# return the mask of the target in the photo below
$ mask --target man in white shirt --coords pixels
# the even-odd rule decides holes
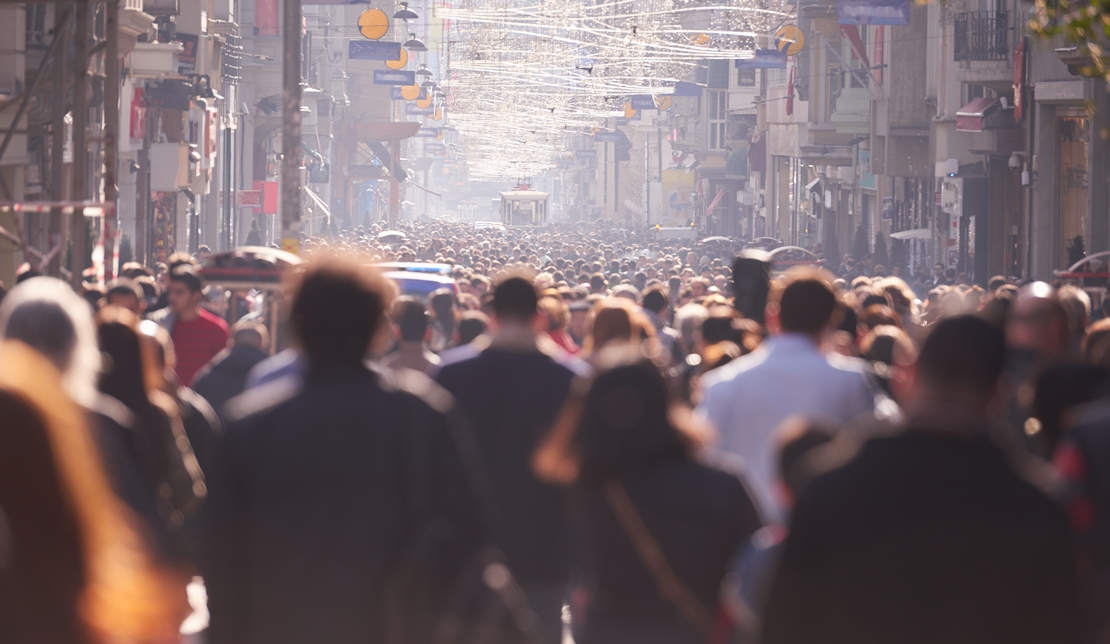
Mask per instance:
[[[774,432],[786,420],[793,417],[839,425],[873,413],[875,397],[864,361],[821,352],[822,340],[835,326],[836,299],[829,276],[824,271],[804,270],[788,276],[784,285],[776,285],[766,309],[766,320],[771,335],[758,350],[706,375],[703,381],[704,395],[699,411],[717,429],[719,446],[723,451],[740,456],[746,463],[757,498],[770,519],[781,517],[781,509],[772,492],[776,478]]]

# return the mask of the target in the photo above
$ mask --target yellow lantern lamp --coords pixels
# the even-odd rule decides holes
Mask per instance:
[[[401,86],[401,96],[406,100],[415,100],[419,99],[421,93],[421,89],[419,85],[415,84],[411,86]]]
[[[404,68],[409,60],[408,51],[401,47],[400,52],[400,56],[397,60],[387,61],[385,63],[388,68],[394,70],[400,70]]]
[[[363,36],[372,40],[377,40],[385,36],[389,28],[389,18],[382,10],[375,8],[371,8],[361,13],[358,19],[358,23],[359,29]]]

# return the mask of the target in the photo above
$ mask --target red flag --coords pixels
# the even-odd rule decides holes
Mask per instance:
[[[792,66],[790,70],[787,91],[785,110],[787,115],[789,116],[793,114],[794,102],[794,73],[795,67]]]

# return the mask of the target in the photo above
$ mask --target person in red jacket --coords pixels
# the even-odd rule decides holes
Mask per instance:
[[[167,317],[165,326],[170,333],[173,342],[176,361],[175,372],[181,384],[189,386],[197,373],[215,356],[228,346],[229,330],[226,322],[200,306],[203,284],[194,267],[186,264],[174,268],[171,273],[168,291],[168,302],[172,313]]]

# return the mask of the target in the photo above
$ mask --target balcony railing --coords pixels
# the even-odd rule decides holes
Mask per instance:
[[[975,11],[956,14],[954,26],[955,61],[1006,61],[1009,55],[1009,28],[1008,11]]]

